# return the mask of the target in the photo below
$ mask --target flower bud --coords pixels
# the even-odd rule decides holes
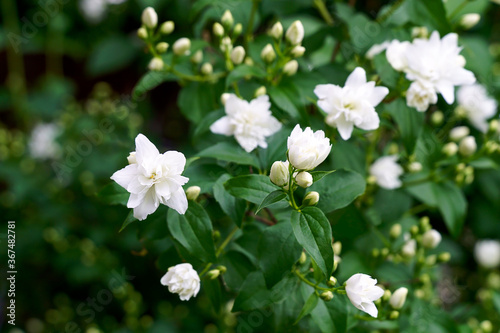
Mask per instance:
[[[384,295],[383,293],[382,300],[384,301],[388,301],[391,297],[392,294],[390,290],[386,289],[385,291],[384,289]]]
[[[236,65],[238,65],[242,63],[245,57],[245,50],[242,46],[238,46],[234,48],[231,53],[231,58],[232,62]]]
[[[470,13],[462,16],[460,20],[460,24],[465,30],[470,29],[476,25],[480,21],[481,17],[479,14],[475,13]]]
[[[221,237],[220,231],[218,230],[214,230],[213,233],[213,239],[216,244],[220,239]]]
[[[324,301],[328,301],[332,300],[334,296],[332,292],[330,291],[324,291],[320,296]]]
[[[284,186],[288,184],[289,180],[289,171],[288,164],[289,163],[280,161],[275,161],[271,167],[270,172],[270,178],[271,182],[278,186]]]
[[[389,302],[392,308],[398,310],[402,308],[406,300],[408,292],[408,288],[402,287],[394,291],[394,292],[390,298]]]
[[[443,123],[444,119],[444,115],[442,111],[436,111],[432,114],[431,119],[431,123],[435,126],[439,126]]]
[[[417,245],[415,240],[414,239],[410,239],[404,244],[401,251],[403,256],[410,258],[416,255],[416,247]]]
[[[500,127],[500,122],[498,120],[494,119],[490,121],[489,126],[489,131],[494,133],[498,132],[498,131]]]
[[[339,241],[335,241],[337,242],[334,242],[332,246],[333,248],[334,254],[339,255],[341,254],[342,247],[342,243]]]
[[[149,69],[153,71],[160,71],[163,69],[164,65],[164,63],[162,59],[157,57],[154,57],[150,62],[148,66]]]
[[[419,222],[421,230],[427,231],[431,229],[430,222],[430,220],[428,216],[424,216],[422,217],[421,217]]]
[[[191,42],[190,39],[186,38],[180,38],[174,43],[173,48],[174,54],[180,56],[184,55],[188,55],[191,46]]]
[[[146,29],[147,28],[142,27],[137,30],[137,36],[142,39],[146,39],[148,35],[148,33]]]
[[[304,55],[305,51],[306,51],[305,47],[304,47],[300,45],[296,45],[290,52],[290,53],[293,57],[298,58]]]
[[[297,183],[300,187],[306,188],[312,185],[313,183],[313,178],[311,174],[307,172],[304,171],[299,173],[295,176],[295,179]]]
[[[231,10],[226,10],[222,16],[221,21],[223,25],[227,28],[231,28],[234,23],[234,20],[231,12],[229,11]]]
[[[135,152],[131,152],[127,158],[129,164],[133,164],[137,163],[136,156],[136,152],[134,151]]]
[[[435,255],[430,255],[425,259],[425,263],[427,266],[431,266],[435,265],[435,264],[437,260],[437,256]]]
[[[165,42],[161,42],[157,44],[156,47],[157,52],[161,54],[166,52],[168,50],[169,44]]]
[[[227,269],[226,266],[220,265],[221,266],[217,266],[217,268],[220,272],[222,274],[226,273]]]
[[[269,63],[273,62],[276,57],[276,54],[271,44],[267,44],[262,50],[261,53],[261,57],[265,62]]]
[[[279,21],[274,24],[269,32],[269,35],[275,39],[277,40],[282,38],[283,32],[283,28],[282,24]]]
[[[227,101],[231,94],[227,93],[223,93],[220,98],[222,104],[225,105]]]
[[[171,34],[174,31],[175,25],[173,21],[167,21],[163,23],[160,28],[160,32],[165,35]]]
[[[472,136],[467,136],[460,141],[459,146],[459,153],[464,156],[469,156],[473,155],[476,151],[477,150],[477,146],[475,138]]]
[[[142,18],[142,23],[148,28],[152,29],[156,27],[158,22],[158,16],[155,10],[151,7],[146,7],[142,13],[141,20]]]
[[[389,314],[389,319],[394,320],[398,318],[399,316],[399,312],[397,311],[391,311],[390,316]]]
[[[431,249],[437,247],[437,246],[441,241],[442,237],[440,233],[436,230],[432,229],[424,233],[422,237],[422,245],[427,248]]]
[[[304,253],[306,252],[301,252],[300,259],[299,257],[299,262],[300,264],[304,264],[306,262],[307,258],[306,254]]]
[[[423,26],[421,27],[416,27],[412,28],[412,38],[427,38],[429,34],[428,31],[427,27]]]
[[[438,261],[441,262],[448,262],[451,258],[451,254],[448,252],[444,252],[438,255]]]
[[[391,228],[389,233],[391,238],[395,239],[399,237],[400,236],[402,231],[402,227],[401,224],[397,223],[391,227]]]
[[[310,191],[312,192],[308,192],[304,198],[303,203],[303,205],[309,206],[313,206],[317,204],[319,200],[319,193],[315,191]]]
[[[198,186],[191,186],[187,188],[186,192],[186,196],[188,200],[193,200],[193,201],[197,199],[201,191],[201,188]]]
[[[419,232],[419,227],[415,225],[411,227],[410,230],[411,235],[415,235],[414,236],[418,234]]]
[[[283,73],[284,73],[289,76],[293,76],[297,72],[298,68],[298,62],[295,60],[291,60],[284,65],[283,69]]]
[[[488,333],[492,332],[493,328],[491,321],[487,320],[485,320],[480,323],[480,328],[484,333]]]
[[[449,136],[451,140],[457,142],[469,135],[470,131],[468,127],[464,126],[460,126],[452,129]]]
[[[218,37],[222,37],[224,34],[224,29],[222,25],[220,23],[216,22],[213,24],[213,28],[212,30],[214,35]]]
[[[286,36],[287,41],[292,45],[297,45],[301,43],[304,37],[304,28],[302,24],[299,20],[293,22],[291,26],[287,29]]]
[[[231,51],[233,46],[232,47],[232,42],[230,37],[227,36],[222,39],[220,44],[220,48],[222,52],[229,52]]]
[[[380,250],[378,248],[374,248],[371,253],[374,258],[378,257],[380,254]]]
[[[220,274],[220,270],[216,269],[214,269],[207,272],[207,274],[208,278],[213,280],[217,278]]]
[[[235,37],[239,36],[242,32],[242,30],[243,28],[241,23],[237,23],[239,24],[236,24],[233,30],[233,37]]]
[[[485,144],[485,148],[488,154],[492,154],[496,152],[500,146],[495,142],[493,141],[487,141]]]
[[[458,149],[458,148],[457,144],[453,142],[448,142],[450,143],[445,144],[442,150],[443,153],[448,156],[453,156],[457,153]]]
[[[212,74],[213,70],[213,67],[211,63],[206,62],[206,63],[203,64],[201,68],[201,73],[204,75],[208,75]]]
[[[194,64],[200,64],[203,59],[203,54],[202,50],[198,50],[191,56],[190,61]]]
[[[334,287],[337,283],[337,279],[335,277],[331,276],[327,282],[327,285],[330,287]]]
[[[411,173],[417,173],[421,171],[422,169],[422,164],[418,162],[413,162],[409,164],[408,169]]]
[[[256,90],[254,94],[256,98],[257,97],[260,96],[265,95],[267,94],[267,90],[265,86],[262,86],[260,87]]]

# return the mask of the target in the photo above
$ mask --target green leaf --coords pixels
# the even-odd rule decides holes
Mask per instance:
[[[387,59],[385,53],[377,54],[373,59],[373,63],[377,73],[379,74],[383,85],[392,88],[398,88],[398,80],[401,74],[395,70],[390,64]]]
[[[258,214],[262,209],[266,207],[282,200],[286,197],[286,193],[285,193],[281,190],[277,190],[272,192],[267,196],[264,199],[260,204],[258,208],[254,214]]]
[[[219,314],[222,306],[222,297],[221,288],[220,284],[219,279],[214,279],[214,280],[207,278],[203,280],[203,289],[206,293],[212,305],[212,308],[216,314]]]
[[[395,121],[397,123],[402,140],[408,155],[412,154],[415,148],[416,143],[421,133],[423,127],[425,114],[407,106],[405,101],[400,97],[393,102],[385,106],[387,110],[391,115]]]
[[[125,189],[116,183],[112,182],[102,188],[96,195],[98,199],[104,203],[111,205],[117,205],[117,204],[126,206],[130,195]]]
[[[295,211],[292,212],[291,220],[293,231],[297,240],[304,248],[316,263],[326,277],[330,276],[333,270],[334,256],[332,246],[332,233],[330,223],[322,211],[315,207],[305,207],[301,212]]]
[[[268,287],[272,287],[281,280],[286,273],[291,271],[293,264],[299,259],[302,249],[302,248],[298,243],[288,223],[281,223],[265,229],[259,242],[259,262],[262,270]]]
[[[263,78],[266,76],[266,72],[262,69],[258,67],[254,66],[250,66],[245,64],[243,64],[234,68],[227,77],[226,80],[226,88],[230,86],[233,82],[236,82],[243,78],[250,77]]]
[[[173,74],[169,73],[162,72],[156,71],[150,71],[143,75],[137,84],[134,88],[133,93],[133,97],[136,99],[141,97],[145,93],[155,88],[164,82],[169,81],[173,81],[177,78]]]
[[[313,183],[314,183],[320,180],[324,177],[336,171],[337,170],[333,170],[329,171],[314,171],[310,172],[313,178]]]
[[[461,233],[467,210],[467,202],[461,190],[453,182],[448,182],[446,183],[436,184],[435,193],[438,207],[445,220],[445,223],[449,231],[454,237],[458,237]]]
[[[260,204],[265,197],[270,193],[279,188],[276,185],[272,184],[268,176],[262,175],[251,174],[249,175],[238,176],[228,180],[224,185],[226,189],[232,195],[236,197],[244,199],[248,201],[256,204]]]
[[[130,38],[122,36],[111,36],[96,45],[89,57],[87,64],[87,68],[90,74],[96,76],[110,73],[125,67],[133,61],[136,55],[136,50]]]
[[[337,209],[342,208],[348,205],[360,195],[364,193],[366,185],[365,180],[361,175],[353,171],[340,169],[335,172],[326,176],[321,182],[315,183],[310,187],[310,191],[316,191],[321,194],[317,207],[326,213],[330,212]]]
[[[208,113],[218,108],[218,103],[222,90],[218,85],[214,84],[195,82],[191,82],[182,89],[178,97],[178,105],[182,113],[187,119],[196,124],[200,123]]]
[[[134,222],[138,221],[133,215],[133,210],[131,210],[127,216],[120,229],[119,232],[121,232],[129,225]]]
[[[213,187],[215,200],[218,202],[222,209],[233,221],[239,227],[241,227],[242,222],[245,212],[246,207],[246,203],[244,200],[236,198],[227,192],[224,187],[224,183],[232,177],[228,174],[224,174],[217,180]]]
[[[319,298],[316,292],[313,292],[310,296],[306,301],[294,324],[295,325],[304,317],[311,313],[317,305],[319,300]]]
[[[197,156],[201,157],[214,158],[220,160],[245,165],[251,165],[257,168],[260,168],[259,162],[255,155],[250,154],[245,151],[238,145],[234,143],[225,142],[221,142],[200,152]]]
[[[180,215],[174,209],[169,209],[167,216],[167,222],[168,228],[174,240],[181,244],[190,254],[199,258],[205,262],[211,262],[216,260],[213,236],[212,224],[210,219],[203,207],[193,201],[189,201],[189,205],[188,209],[184,215]]]
[[[269,86],[268,93],[272,102],[281,109],[287,113],[294,119],[300,119],[300,112],[298,108],[298,103],[297,98],[300,94],[297,90],[290,86],[286,89],[282,86]]]
[[[225,253],[221,259],[221,264],[227,267],[227,272],[223,276],[223,278],[228,287],[235,291],[239,291],[242,285],[246,278],[255,268],[251,261],[249,260],[247,256],[239,252],[231,250]]]

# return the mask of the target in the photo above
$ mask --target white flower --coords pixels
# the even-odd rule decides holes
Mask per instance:
[[[158,20],[158,16],[155,10],[151,7],[146,7],[142,13],[141,20],[142,18],[142,23],[147,27],[151,29],[155,28],[157,26]]]
[[[168,151],[161,155],[157,149],[144,135],[140,134],[135,139],[136,146],[135,155],[136,162],[129,165],[113,174],[111,179],[131,193],[127,205],[128,208],[133,208],[135,218],[143,220],[157,209],[160,203],[166,205],[181,214],[185,213],[188,205],[186,196],[182,187],[189,179],[181,175],[185,167],[186,161],[185,157],[182,153],[175,151]]]
[[[377,55],[381,53],[386,50],[390,43],[389,41],[386,41],[380,44],[375,44],[366,52],[365,57],[368,59],[372,59]]]
[[[275,161],[271,167],[270,172],[270,178],[271,182],[278,186],[284,186],[288,185],[289,181],[289,162],[287,161],[284,162],[280,161]]]
[[[259,146],[263,148],[267,148],[266,137],[270,136],[277,132],[281,127],[281,123],[277,119],[273,117],[270,108],[271,104],[267,95],[260,96],[248,102],[239,98],[232,93],[228,98],[225,104],[225,111],[227,115],[218,120],[210,126],[210,130],[214,133],[229,136],[234,135],[239,144],[245,151],[250,152]]]
[[[495,115],[497,108],[497,103],[493,98],[489,97],[485,88],[485,87],[479,84],[472,84],[474,85],[461,86],[457,92],[457,101],[464,111],[471,124],[484,133],[488,130],[488,119]]]
[[[387,189],[395,189],[401,187],[402,183],[399,178],[404,172],[403,168],[396,162],[398,157],[394,155],[390,156],[385,156],[378,159],[370,166],[370,174],[376,178],[376,183],[381,187]]]
[[[60,128],[55,124],[38,124],[32,131],[30,140],[28,144],[30,153],[33,158],[40,159],[46,159],[55,158],[59,155],[61,151],[60,147],[56,141],[56,139],[60,133]]]
[[[167,273],[162,277],[160,281],[163,286],[168,286],[169,292],[173,293],[177,293],[182,301],[187,301],[192,297],[196,297],[200,289],[200,279],[198,273],[193,269],[192,265],[188,263],[184,263],[169,268]]]
[[[325,137],[325,133],[321,130],[314,132],[308,126],[303,132],[299,125],[296,125],[287,140],[288,154],[288,159],[292,166],[300,170],[312,170],[324,161],[328,156],[331,150],[330,140]]]
[[[500,265],[500,242],[496,240],[481,240],[476,243],[474,248],[474,252],[476,260],[480,265],[486,268],[494,268]]]
[[[407,295],[408,293],[408,289],[404,287],[401,287],[394,291],[390,298],[389,303],[393,308],[397,310],[402,308],[406,300]]]
[[[407,49],[411,43],[407,41],[401,42],[397,40],[393,40],[387,47],[386,53],[386,57],[388,61],[394,69],[398,71],[402,71],[406,69],[408,65],[406,54]]]
[[[314,92],[319,99],[318,106],[328,114],[324,121],[329,125],[337,128],[341,136],[344,140],[348,140],[351,136],[354,126],[366,130],[373,130],[379,127],[380,120],[375,108],[384,98],[390,91],[385,87],[375,87],[375,82],[372,81],[366,82],[366,73],[361,67],[357,67],[348,77],[343,88],[339,86],[331,84],[317,85]]]
[[[435,90],[430,84],[425,81],[421,81],[417,80],[412,83],[409,88],[406,94],[407,106],[413,107],[417,109],[417,111],[423,112],[428,109],[429,105],[437,103],[438,98]]]
[[[427,248],[434,248],[438,246],[441,241],[442,237],[440,233],[436,230],[432,229],[425,232],[422,237],[422,245]]]
[[[304,37],[304,28],[300,20],[295,20],[287,30],[286,33],[286,38],[291,45],[297,45],[301,43]]]
[[[377,284],[377,280],[370,277],[369,275],[358,273],[352,276],[347,280],[345,289],[348,297],[352,304],[358,309],[367,313],[371,316],[376,318],[378,314],[378,310],[373,302],[383,296],[385,290],[375,285]]]
[[[410,239],[406,241],[401,250],[403,256],[411,258],[411,257],[415,256],[417,247],[417,244],[415,239]]]
[[[407,79],[414,81],[418,80],[422,82],[427,82],[434,88],[436,92],[440,93],[448,104],[452,104],[455,98],[454,93],[454,86],[471,84],[475,82],[475,78],[473,73],[463,68],[464,64],[460,54],[461,48],[457,45],[458,39],[458,35],[454,33],[448,34],[441,39],[438,32],[434,30],[429,39],[415,39],[404,51],[405,58],[407,62],[407,68],[404,69]]]

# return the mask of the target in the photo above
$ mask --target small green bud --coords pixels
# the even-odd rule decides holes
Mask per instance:
[[[442,151],[445,155],[450,157],[456,155],[458,148],[457,144],[453,142],[446,143],[443,147]]]
[[[372,256],[376,258],[377,257],[380,255],[380,250],[378,248],[374,248],[373,250],[372,248]]]
[[[327,284],[330,287],[334,287],[337,283],[337,279],[335,277],[331,276],[328,281]]]
[[[417,235],[419,232],[419,227],[415,225],[410,228],[410,233],[413,235]]]
[[[444,252],[440,254],[439,253],[438,260],[440,262],[444,262],[442,263],[448,262],[451,258],[451,254],[448,252]]]
[[[212,74],[213,72],[213,68],[211,63],[206,62],[206,63],[203,64],[201,68],[201,72],[202,74],[207,76]]]
[[[389,233],[391,238],[395,239],[399,237],[400,236],[402,232],[402,228],[401,224],[397,223],[396,222],[391,228]]]
[[[226,266],[220,265],[221,266],[217,266],[217,268],[220,272],[222,274],[226,273],[227,269]]]
[[[267,44],[262,50],[261,53],[261,57],[265,62],[270,63],[274,61],[276,57],[276,54],[271,44]]]
[[[142,39],[146,39],[148,35],[147,29],[143,27],[142,27],[137,30],[137,36]]]
[[[442,111],[436,111],[432,114],[431,119],[431,123],[435,126],[439,126],[443,123],[444,119],[444,115]]]
[[[234,22],[234,20],[232,14],[230,10],[226,10],[222,16],[221,21],[224,26],[229,29],[229,28],[233,26]]]
[[[169,44],[165,42],[161,42],[157,44],[156,47],[157,52],[161,54],[166,52],[168,50]]]
[[[214,35],[218,37],[222,37],[224,34],[224,29],[222,25],[220,23],[216,22],[213,25],[212,30]]]
[[[483,332],[487,333],[492,332],[493,328],[491,321],[487,320],[480,322],[480,327]]]
[[[193,201],[197,199],[201,191],[201,188],[198,186],[190,186],[186,191],[186,195],[188,200],[192,200]]]
[[[425,259],[425,263],[427,266],[431,266],[435,265],[435,264],[437,260],[437,256],[435,255],[430,255]]]
[[[300,259],[299,257],[299,262],[300,264],[304,264],[306,262],[307,258],[306,254],[304,253],[306,252],[301,252]]]
[[[382,297],[383,301],[388,301],[391,297],[392,294],[390,290],[386,289],[384,292],[384,293]]]
[[[324,291],[320,296],[324,301],[328,301],[332,300],[334,296],[332,292],[330,291]]]
[[[382,258],[383,257],[386,257],[389,253],[390,252],[388,248],[383,248],[380,253],[381,253]]]
[[[334,254],[339,255],[341,254],[342,248],[342,243],[339,241],[337,241],[333,243],[333,248]]]
[[[213,232],[213,236],[214,242],[218,242],[220,240],[221,236],[221,235],[219,230],[214,230]]]
[[[198,50],[191,56],[190,61],[194,64],[198,64],[202,62],[203,58],[203,54],[202,50]]]
[[[399,311],[391,311],[390,315],[389,316],[390,319],[393,320],[397,319],[399,316]]]
[[[171,34],[174,31],[175,25],[173,21],[167,21],[163,23],[160,28],[160,32],[165,35]]]
[[[208,277],[213,280],[214,279],[216,279],[220,274],[220,270],[216,269],[215,269],[208,271],[207,274]]]
[[[233,30],[233,37],[235,37],[239,36],[242,32],[242,30],[243,28],[241,23],[237,23],[239,24],[236,24]]]
[[[262,86],[257,89],[256,90],[254,94],[255,98],[256,97],[260,96],[265,95],[267,94],[267,90],[265,86]]]

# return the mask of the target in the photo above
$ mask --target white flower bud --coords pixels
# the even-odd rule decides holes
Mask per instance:
[[[482,240],[477,242],[474,248],[474,254],[477,262],[482,266],[486,268],[491,269],[498,267],[500,264],[500,242],[496,240]]]
[[[281,39],[281,38],[283,34],[283,28],[282,24],[279,21],[274,24],[269,32],[269,35],[275,39]]]
[[[142,23],[148,28],[152,29],[156,27],[158,22],[158,16],[155,10],[151,7],[146,7],[142,13],[141,20],[142,18]]]
[[[408,292],[408,288],[402,287],[394,291],[394,292],[390,298],[389,302],[392,308],[398,310],[402,308],[406,300]]]
[[[220,274],[220,270],[216,269],[214,269],[209,271],[208,270],[207,275],[208,277],[213,280],[217,278]]]
[[[157,52],[161,54],[166,52],[168,50],[169,44],[165,42],[161,42],[157,44],[156,47]]]
[[[201,191],[201,188],[198,186],[190,186],[190,187],[186,189],[186,196],[188,200],[196,200],[198,197]]]
[[[220,99],[222,104],[225,105],[228,99],[231,95],[230,93],[224,93],[222,94]]]
[[[319,193],[315,191],[312,191],[307,193],[303,200],[303,205],[308,206],[312,206],[316,205],[319,201]]]
[[[337,241],[333,243],[332,247],[335,255],[340,255],[342,250],[342,243],[339,241]]]
[[[475,138],[472,136],[467,136],[460,141],[459,146],[459,153],[464,156],[470,156],[474,154],[477,150],[477,146]]]
[[[297,183],[300,187],[306,188],[312,185],[313,183],[313,178],[311,174],[307,172],[304,171],[299,173],[295,176],[295,179]]]
[[[411,257],[415,256],[416,252],[417,243],[416,242],[414,239],[410,239],[404,244],[401,251],[403,255],[403,256],[411,258]]]
[[[190,59],[193,64],[200,64],[203,59],[203,54],[202,50],[197,50],[191,57],[191,59]]]
[[[175,42],[173,46],[173,50],[175,54],[176,55],[180,56],[184,55],[188,55],[190,51],[191,43],[190,39],[186,38],[180,38]]]
[[[267,90],[265,86],[262,86],[260,87],[256,90],[254,96],[255,94],[255,98],[256,97],[260,96],[265,95],[267,94]]]
[[[134,151],[135,152],[131,152],[127,158],[129,164],[133,164],[137,163],[136,156],[136,152]]]
[[[226,36],[221,40],[220,47],[221,51],[225,52],[229,52],[231,51],[233,46],[232,47],[232,42],[230,37]]]
[[[421,27],[416,27],[412,28],[412,38],[427,38],[429,34],[427,27],[423,26]]]
[[[142,39],[146,39],[148,35],[148,33],[146,29],[147,28],[142,27],[137,30],[137,36]]]
[[[453,142],[448,142],[450,143],[445,144],[442,150],[443,153],[448,156],[453,156],[457,153],[458,149],[458,148],[457,144]]]
[[[320,294],[320,298],[324,300],[324,301],[328,301],[332,300],[334,296],[332,292],[330,291],[325,291]]]
[[[232,62],[236,65],[238,65],[242,63],[245,57],[245,50],[242,46],[238,46],[234,48],[231,53],[231,58]]]
[[[402,230],[402,228],[401,224],[397,223],[391,227],[391,228],[389,233],[391,238],[396,239],[394,238],[398,238],[401,234]]]
[[[270,178],[271,182],[278,186],[284,186],[288,184],[289,180],[289,163],[287,162],[277,161],[273,163],[273,164],[270,171]]]
[[[300,45],[296,45],[291,51],[291,55],[296,58],[298,58],[304,55],[305,51],[306,51],[305,47],[304,47]]]
[[[422,237],[422,245],[427,248],[431,249],[437,247],[441,241],[442,237],[440,233],[436,230],[432,229],[424,233]]]
[[[291,26],[287,29],[286,36],[287,41],[292,45],[297,45],[301,43],[304,37],[304,28],[302,24],[299,20],[293,22]]]
[[[422,164],[418,162],[413,162],[409,164],[408,169],[411,173],[416,173],[421,171],[422,169]]]
[[[470,131],[468,127],[464,126],[458,126],[460,127],[456,127],[451,130],[449,136],[451,140],[457,142],[469,135]]]
[[[253,60],[250,57],[246,57],[244,61],[245,64],[249,66],[253,66],[254,64]]]
[[[193,269],[192,265],[188,263],[184,263],[169,268],[167,273],[161,278],[161,285],[168,286],[169,292],[179,294],[181,300],[186,301],[192,297],[196,297],[200,289],[200,279],[197,272]]]
[[[173,21],[166,21],[161,25],[160,30],[161,33],[166,35],[170,34],[174,31],[175,25]]]
[[[284,73],[289,76],[293,76],[297,72],[298,68],[298,62],[295,60],[291,60],[284,65],[283,69],[283,73]]]
[[[204,75],[209,75],[213,73],[213,68],[212,64],[207,62],[208,63],[204,63],[201,68],[201,73]]]
[[[222,37],[224,34],[224,29],[222,25],[220,23],[216,22],[213,25],[213,33],[215,36]]]
[[[235,37],[239,36],[242,32],[243,27],[241,23],[237,23],[239,24],[236,24],[233,30],[233,37]]]
[[[224,26],[228,27],[232,27],[233,23],[234,25],[234,20],[231,12],[229,11],[231,10],[226,10],[222,16],[221,21]]]
[[[160,71],[163,69],[164,65],[164,63],[162,59],[157,57],[154,57],[150,62],[148,66],[149,69],[153,71]]]
[[[476,25],[480,21],[481,17],[479,14],[475,13],[470,13],[462,16],[460,20],[460,25],[465,29],[470,29]]]
[[[267,44],[262,50],[261,53],[261,57],[265,62],[269,63],[273,62],[276,57],[276,54],[271,44]]]

